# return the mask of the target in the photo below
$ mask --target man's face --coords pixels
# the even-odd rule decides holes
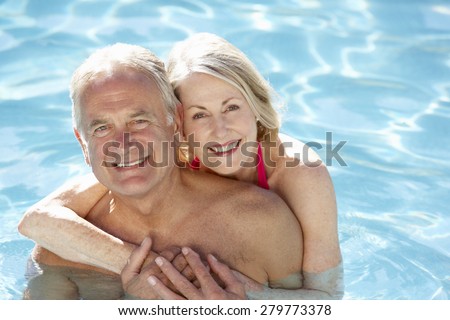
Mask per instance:
[[[98,180],[115,193],[135,197],[145,196],[164,176],[168,168],[173,164],[172,155],[167,147],[162,146],[172,141],[174,132],[174,125],[168,123],[166,110],[159,90],[154,82],[143,75],[133,70],[115,71],[112,76],[104,77],[95,80],[85,89],[80,98],[81,127],[79,130],[83,138],[81,142],[86,158]]]

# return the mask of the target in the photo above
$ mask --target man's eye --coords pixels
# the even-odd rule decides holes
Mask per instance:
[[[98,127],[94,130],[93,134],[98,137],[103,137],[107,135],[110,132],[111,128],[111,127],[107,125],[103,125]]]
[[[148,120],[140,119],[138,120],[133,120],[133,121],[129,123],[129,128],[133,130],[140,130],[146,128],[149,124],[150,122]]]

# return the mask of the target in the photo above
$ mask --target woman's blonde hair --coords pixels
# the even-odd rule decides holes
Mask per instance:
[[[192,36],[183,41],[176,44],[170,53],[167,63],[167,70],[169,78],[176,95],[179,84],[191,74],[196,73],[202,73],[211,75],[225,81],[239,90],[243,95],[247,101],[257,120],[258,132],[258,140],[261,141],[269,139],[273,141],[277,138],[280,122],[279,116],[272,104],[275,93],[273,89],[257,70],[253,64],[242,51],[224,39],[216,35],[208,33],[200,33]]]

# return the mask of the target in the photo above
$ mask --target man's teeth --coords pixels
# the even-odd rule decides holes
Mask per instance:
[[[239,143],[239,141],[235,141],[235,142],[229,144],[225,146],[219,145],[214,147],[210,147],[210,149],[214,152],[219,153],[223,153],[231,150],[237,147]]]
[[[117,164],[117,167],[129,167],[137,165],[139,165],[144,162],[145,159],[141,159],[131,163],[123,163]]]

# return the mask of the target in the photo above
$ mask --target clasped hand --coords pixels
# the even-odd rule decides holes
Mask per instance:
[[[177,300],[181,299],[200,300],[217,299],[221,300],[232,299],[246,299],[245,286],[245,277],[241,277],[236,271],[232,271],[227,265],[220,262],[211,253],[207,257],[208,266],[203,263],[199,255],[192,249],[185,247],[181,249],[177,248],[172,248],[157,254],[151,250],[152,242],[151,238],[146,238],[142,243],[131,255],[121,274],[122,282],[125,292],[130,295],[144,299],[166,299]],[[213,275],[217,275],[219,281],[216,281]]]

